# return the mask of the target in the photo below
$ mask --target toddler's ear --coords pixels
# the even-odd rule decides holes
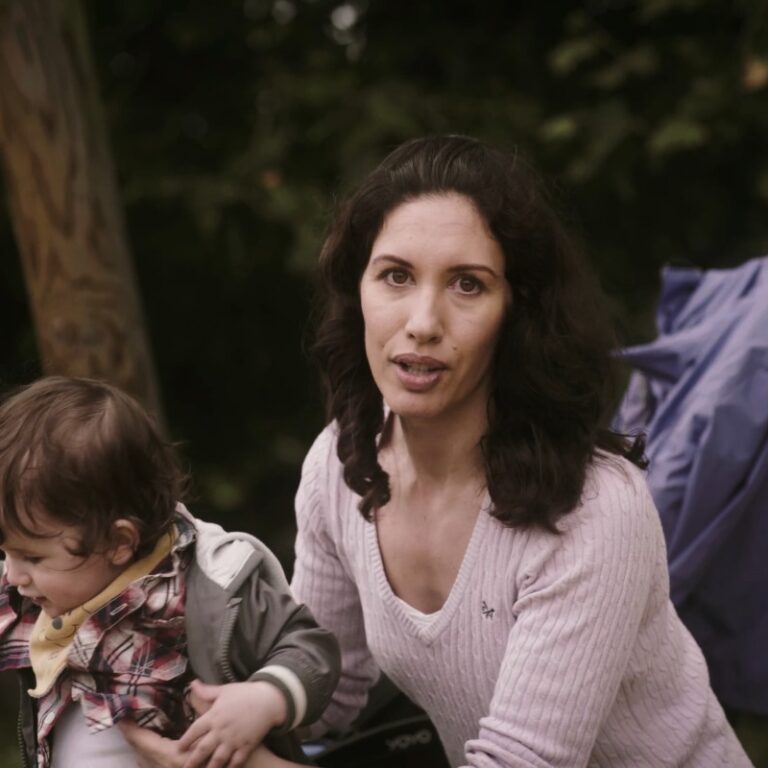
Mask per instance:
[[[107,555],[114,566],[120,566],[128,565],[133,559],[139,545],[140,537],[137,527],[133,522],[127,519],[119,519],[114,522],[111,530],[109,547]]]

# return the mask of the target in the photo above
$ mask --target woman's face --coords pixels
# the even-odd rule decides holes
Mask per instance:
[[[441,418],[475,414],[485,420],[494,351],[511,293],[504,275],[504,254],[471,201],[458,194],[424,196],[398,206],[388,215],[375,242],[360,284],[366,352],[374,380],[392,411],[403,418]]]

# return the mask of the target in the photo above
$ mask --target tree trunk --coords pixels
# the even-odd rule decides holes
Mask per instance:
[[[79,0],[0,0],[0,148],[13,227],[21,256],[44,372],[107,379],[137,397],[162,421],[158,389],[131,260],[83,14]]]

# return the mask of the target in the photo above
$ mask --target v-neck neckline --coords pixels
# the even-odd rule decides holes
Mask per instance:
[[[411,611],[419,611],[396,595],[387,577],[380,548],[377,527],[375,519],[366,525],[367,542],[370,561],[373,565],[374,575],[379,596],[390,611],[410,634],[423,643],[429,645],[437,638],[449,623],[461,602],[467,583],[471,577],[489,520],[490,498],[486,490],[483,496],[473,530],[463,556],[460,566],[445,602],[437,611],[422,615],[430,617],[428,621],[421,621],[411,615]]]

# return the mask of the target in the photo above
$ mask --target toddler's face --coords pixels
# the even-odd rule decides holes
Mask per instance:
[[[34,600],[50,617],[56,617],[82,604],[102,591],[124,569],[114,565],[107,553],[99,552],[84,556],[74,554],[81,540],[81,532],[78,527],[62,525],[45,516],[35,515],[34,530],[40,537],[32,537],[19,532],[7,531],[1,548],[5,555],[5,574],[10,584],[17,587],[20,594]]]

